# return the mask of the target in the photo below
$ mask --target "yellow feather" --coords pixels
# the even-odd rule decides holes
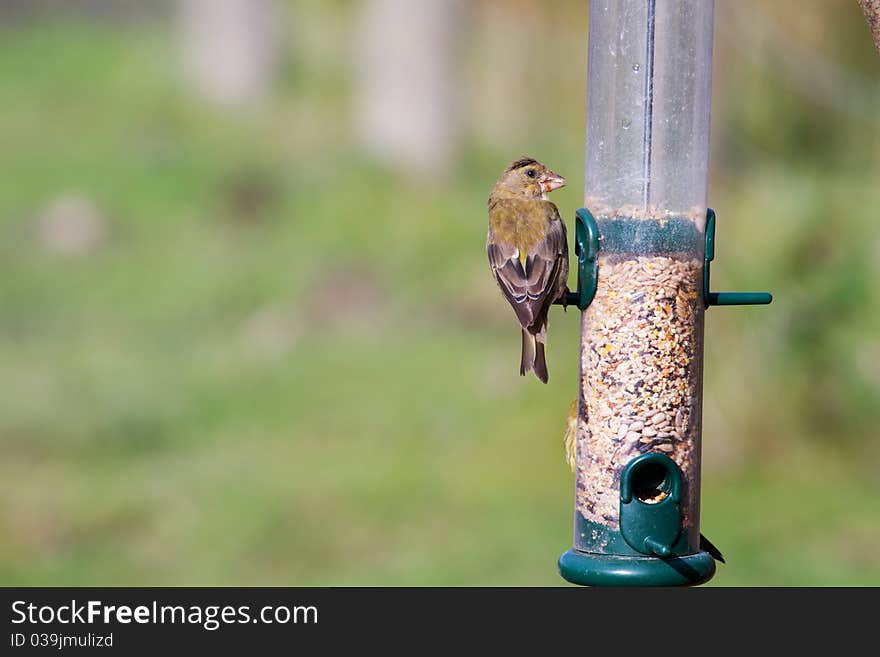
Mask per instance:
[[[577,397],[571,403],[568,414],[564,439],[564,443],[566,459],[572,472],[576,471],[576,449],[578,402]]]

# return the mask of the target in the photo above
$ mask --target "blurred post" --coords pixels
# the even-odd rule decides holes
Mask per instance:
[[[357,130],[361,141],[371,154],[400,169],[428,175],[442,173],[448,169],[454,156],[457,127],[454,66],[454,45],[458,8],[457,0],[364,0],[361,14],[356,107]]]
[[[875,46],[880,54],[880,0],[858,0],[860,6],[864,14],[871,32]]]
[[[262,98],[271,93],[276,76],[278,43],[277,10],[274,0],[180,0],[180,15],[183,63],[188,80],[196,93],[211,101],[226,104],[238,104]]]

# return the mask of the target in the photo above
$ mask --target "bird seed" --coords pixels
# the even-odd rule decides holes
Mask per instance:
[[[577,433],[577,508],[584,518],[616,529],[619,525],[619,481],[623,468],[637,455],[652,451],[667,454],[678,464],[684,476],[682,508],[684,526],[692,528],[698,512],[700,405],[701,400],[703,308],[701,292],[703,263],[691,254],[642,255],[600,252],[598,286],[594,299],[582,316],[581,399]]]

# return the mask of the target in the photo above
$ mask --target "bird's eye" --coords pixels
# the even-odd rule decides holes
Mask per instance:
[[[526,171],[526,175],[530,178],[535,178],[537,174],[535,170],[533,169],[529,169]]]

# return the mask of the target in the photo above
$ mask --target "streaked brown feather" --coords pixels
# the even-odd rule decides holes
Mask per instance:
[[[550,305],[565,291],[568,273],[568,251],[566,230],[555,205],[550,201],[502,199],[493,210],[490,205],[490,221],[487,247],[490,264],[499,286],[513,307],[522,326],[534,333],[540,331]],[[518,256],[521,252],[527,253],[524,267]]]
[[[539,163],[533,158],[525,156],[512,162],[505,170],[505,172],[509,172],[530,165],[539,165]]]

